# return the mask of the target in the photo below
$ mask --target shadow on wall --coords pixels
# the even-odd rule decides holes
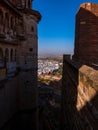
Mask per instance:
[[[56,89],[60,91],[61,90],[62,82],[62,77],[61,79],[57,81],[58,80],[54,80],[49,83],[49,87],[50,85],[53,89],[54,87],[54,91]]]
[[[61,124],[62,128],[60,129],[64,130],[68,129],[69,130],[97,130],[98,128],[98,90],[98,71],[97,71],[92,68],[85,65],[82,66],[71,60],[70,60],[68,56],[64,56],[63,66],[63,70],[62,87],[62,104],[61,102],[62,110]]]
[[[61,102],[62,108],[62,113],[61,122],[62,130],[67,130],[65,129],[72,130],[98,130],[98,71],[92,68],[94,65],[98,65],[98,15],[98,11],[97,4],[90,3],[86,3],[81,6],[76,16],[76,21],[75,40],[75,45],[74,54],[71,60],[69,55],[65,55],[63,61],[63,69],[62,88],[62,104]],[[88,66],[85,65],[90,65]]]

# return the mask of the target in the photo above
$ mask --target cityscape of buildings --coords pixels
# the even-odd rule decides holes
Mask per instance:
[[[39,76],[41,74],[46,74],[53,73],[53,72],[58,70],[60,66],[61,64],[62,66],[62,63],[58,61],[52,60],[38,60],[38,72]]]

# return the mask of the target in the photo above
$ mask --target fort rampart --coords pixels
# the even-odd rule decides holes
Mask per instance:
[[[62,89],[62,120],[62,125],[63,129],[67,127],[70,130],[89,130],[93,130],[91,129],[97,130],[98,120],[98,100],[97,102],[98,96],[98,71],[88,66],[84,65],[82,65],[73,61],[70,59],[70,55],[64,55],[63,66],[63,70]]]

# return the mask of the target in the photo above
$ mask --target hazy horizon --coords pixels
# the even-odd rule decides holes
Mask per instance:
[[[60,57],[64,55],[64,54],[68,54],[73,55],[73,52],[63,52],[65,53],[61,52],[53,51],[55,52],[41,52],[39,53],[38,51],[38,57]]]

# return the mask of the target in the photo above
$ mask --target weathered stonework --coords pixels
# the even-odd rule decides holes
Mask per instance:
[[[94,69],[89,67],[85,65],[81,66],[81,64],[77,64],[77,63],[65,57],[67,56],[65,54],[64,59],[63,71],[62,88],[62,125],[62,129],[66,130],[67,127],[70,130],[91,130],[93,129],[96,130],[98,129],[98,100],[97,102],[98,96],[98,71],[94,70]]]
[[[81,5],[76,15],[76,23],[75,40],[75,46],[73,59],[76,61],[81,62],[83,64],[91,65],[91,66],[95,64],[97,64],[98,66],[98,23],[97,25],[98,21],[98,4],[90,3],[85,3]]]
[[[37,25],[40,20],[41,20],[41,16],[39,12],[34,10],[32,10],[32,0],[3,0],[1,1],[0,2],[0,92],[1,96],[0,101],[0,129],[4,124],[4,123],[10,119],[16,111],[21,110],[32,110],[34,109],[37,116],[37,105],[38,107],[37,100],[37,67],[38,47],[38,34]],[[35,116],[35,129],[37,129],[36,121],[37,121]]]
[[[74,54],[72,58],[73,59],[70,59],[70,55],[64,55],[63,64],[62,87],[62,101],[61,105],[62,111],[62,119],[61,123],[62,125],[62,129],[64,130],[68,129],[69,130],[97,130],[98,128],[98,4],[90,3],[85,3],[80,6],[78,13],[77,11],[76,20],[76,24],[75,41],[75,45]]]

